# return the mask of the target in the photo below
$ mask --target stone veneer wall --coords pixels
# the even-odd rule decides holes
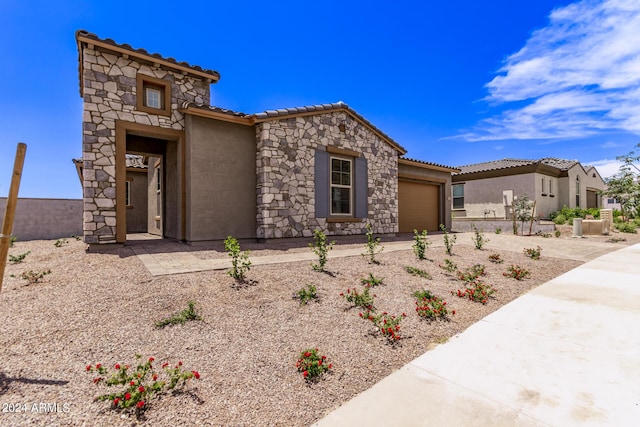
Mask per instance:
[[[330,235],[364,234],[366,223],[371,223],[374,233],[398,233],[398,211],[397,196],[398,188],[397,151],[370,130],[344,111],[338,112],[268,121],[256,124],[257,159],[257,238],[271,238],[312,236],[314,229],[320,229]],[[359,152],[367,159],[368,171],[368,218],[362,222],[327,222],[326,218],[315,218],[315,184],[314,180],[315,150],[329,145]],[[345,133],[339,130],[341,124],[345,124]]]
[[[83,222],[84,240],[88,243],[115,243],[116,228],[115,149],[115,122],[119,120],[178,130],[184,130],[184,115],[177,111],[179,105],[187,100],[208,105],[210,101],[209,82],[150,64],[144,64],[131,58],[106,52],[87,46],[82,49],[84,102],[83,119],[83,197],[84,203]],[[171,98],[171,117],[136,111],[136,77],[138,73],[170,81],[172,89]]]

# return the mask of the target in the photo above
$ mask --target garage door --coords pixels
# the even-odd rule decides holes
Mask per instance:
[[[437,231],[439,226],[439,186],[423,183],[404,181],[399,181],[399,232],[413,232],[414,229],[419,230]]]

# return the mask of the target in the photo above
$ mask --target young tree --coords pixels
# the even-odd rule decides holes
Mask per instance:
[[[625,155],[616,157],[616,160],[621,161],[625,164],[621,166],[620,171],[624,169],[631,171],[632,168],[636,170],[640,174],[640,169],[635,163],[640,162],[640,143],[638,143],[634,149]]]
[[[609,197],[613,197],[620,203],[622,214],[625,218],[632,216],[636,217],[640,214],[639,210],[640,206],[640,185],[635,174],[629,169],[622,166],[619,172],[611,177],[605,179],[607,187],[603,194]]]
[[[620,203],[623,216],[628,219],[629,215],[635,217],[640,216],[640,169],[635,163],[640,162],[640,143],[635,148],[625,155],[615,158],[624,163],[619,167],[619,172],[611,177],[605,179],[607,187],[603,194],[607,196],[615,198]]]
[[[524,226],[525,222],[530,221],[532,217],[532,207],[531,203],[526,195],[520,197],[514,201],[514,211],[516,219],[521,222],[521,234],[524,235]],[[518,231],[514,230],[514,234]]]

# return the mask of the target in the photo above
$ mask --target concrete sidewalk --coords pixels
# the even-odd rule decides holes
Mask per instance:
[[[319,427],[333,427],[361,425],[376,426],[638,426],[640,422],[640,244],[606,254],[546,283],[501,308],[444,344],[416,359],[343,405],[315,424]],[[543,247],[543,257],[555,252],[568,256],[589,258],[608,247],[593,245],[569,254],[563,240],[547,239],[549,247]],[[508,239],[492,238],[491,245],[508,245]]]

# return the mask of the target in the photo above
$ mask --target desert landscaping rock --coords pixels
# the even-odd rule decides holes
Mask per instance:
[[[135,425],[138,421],[109,410],[107,403],[92,401],[100,392],[84,369],[87,364],[133,363],[135,353],[155,357],[157,363],[183,361],[185,368],[199,370],[202,380],[192,382],[185,393],[152,401],[146,414],[146,424],[157,426],[194,425],[309,425],[431,348],[460,332],[514,298],[582,263],[578,261],[546,257],[544,250],[539,261],[530,260],[520,251],[474,250],[469,239],[458,239],[452,259],[461,269],[479,262],[487,266],[486,282],[497,288],[496,296],[485,305],[451,296],[451,291],[462,289],[464,284],[437,266],[445,260],[444,247],[432,247],[426,251],[428,260],[418,261],[410,250],[378,254],[381,265],[368,264],[362,256],[330,259],[326,267],[332,274],[314,272],[308,262],[254,266],[247,275],[252,284],[237,287],[224,270],[153,277],[128,246],[88,254],[85,244],[74,239],[59,249],[50,241],[17,242],[9,253],[15,255],[31,251],[22,264],[8,264],[0,302],[3,332],[0,341],[2,403],[68,403],[69,412],[47,413],[1,413],[0,425],[98,425],[102,426]],[[394,314],[408,313],[408,317],[401,323],[402,345],[392,348],[338,294],[357,285],[370,273],[384,278],[385,285],[375,288],[377,309]],[[317,384],[308,386],[294,367],[301,348],[318,347],[332,360],[335,369]],[[412,291],[425,288],[444,298],[456,314],[447,321],[428,322],[417,318]],[[155,321],[186,308],[188,300],[193,300],[203,320],[163,329],[154,328]],[[291,296],[306,284],[317,285],[320,301],[303,306]],[[310,250],[303,245],[286,242],[262,245],[264,254]],[[532,271],[531,278],[519,282],[501,275],[513,263]],[[18,276],[25,270],[49,270],[43,281],[29,286]],[[190,248],[200,258],[226,257],[215,244],[211,247]],[[403,271],[408,264],[430,272],[432,281],[412,276]],[[522,238],[522,248],[534,246],[545,238]],[[498,251],[505,264],[492,265],[487,256]],[[364,235],[361,243],[346,242],[335,247],[364,247]],[[253,258],[262,255],[260,245],[251,245]],[[430,241],[441,243],[442,236],[429,236]]]

